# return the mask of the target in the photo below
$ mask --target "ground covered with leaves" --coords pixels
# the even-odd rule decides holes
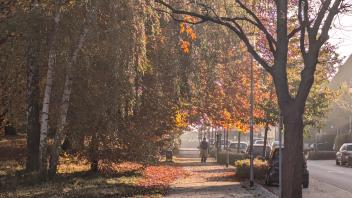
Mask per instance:
[[[65,155],[60,160],[60,165],[58,171],[59,175],[55,180],[37,183],[35,180],[21,178],[15,175],[25,167],[20,163],[14,163],[14,160],[1,161],[0,170],[2,174],[0,177],[3,181],[0,190],[0,198],[5,197],[40,197],[44,198],[51,197],[161,197],[167,192],[172,182],[179,178],[187,175],[187,172],[180,167],[176,166],[172,163],[164,163],[162,162],[150,165],[130,162],[113,163],[109,162],[99,162],[99,171],[95,173],[89,171],[90,165],[87,160],[81,158]]]

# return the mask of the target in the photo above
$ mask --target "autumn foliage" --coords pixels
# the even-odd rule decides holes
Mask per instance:
[[[146,167],[143,173],[144,178],[140,181],[139,180],[139,185],[146,186],[144,187],[160,186],[165,188],[169,187],[170,184],[177,179],[180,178],[184,177],[188,175],[187,171],[184,170],[180,167],[179,167],[163,165],[161,166],[152,166]]]

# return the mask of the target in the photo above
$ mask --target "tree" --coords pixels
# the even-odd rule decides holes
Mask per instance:
[[[201,3],[194,1],[189,1],[190,5],[188,9],[184,7],[170,4],[166,1],[160,0],[154,0],[161,5],[161,11],[168,13],[173,16],[176,20],[197,24],[204,22],[212,22],[226,27],[232,30],[244,43],[255,60],[272,76],[280,110],[283,116],[285,134],[284,137],[285,141],[283,181],[284,181],[283,190],[284,196],[289,198],[298,197],[302,197],[302,190],[301,188],[303,171],[302,167],[303,159],[302,153],[303,149],[303,117],[306,101],[314,81],[314,75],[320,51],[321,48],[328,39],[329,30],[335,16],[341,12],[346,10],[349,6],[342,0],[330,0],[309,2],[305,0],[299,0],[296,2],[284,0],[275,2],[276,19],[272,26],[276,35],[270,32],[268,26],[262,18],[256,13],[255,4],[249,5],[240,0],[236,0],[233,6],[241,10],[243,14],[240,13],[234,16],[227,16],[217,12],[220,8],[212,6],[210,3]],[[289,89],[287,71],[287,62],[289,51],[289,42],[299,32],[300,49],[303,60],[303,66],[301,72],[301,78],[298,90],[294,96]],[[250,32],[246,31],[243,26],[243,21],[251,25],[260,32],[264,36],[265,40],[264,48],[270,52],[269,58],[265,58],[260,51],[255,49],[250,39]],[[288,28],[288,12],[296,14],[297,26],[292,30]],[[195,22],[183,20],[184,15],[195,17],[198,20]]]
[[[50,35],[49,45],[48,60],[48,67],[46,80],[44,96],[43,100],[42,111],[40,115],[41,122],[40,123],[40,130],[39,153],[39,166],[40,172],[43,178],[46,178],[47,174],[47,138],[49,126],[48,127],[49,119],[49,113],[50,101],[52,93],[52,89],[54,77],[54,70],[56,55],[56,50],[57,36],[59,29],[61,18],[61,0],[56,0],[54,4],[55,4],[54,13],[54,26],[53,30]]]
[[[40,21],[41,17],[41,9],[39,1],[32,1],[30,8],[29,19],[31,21],[28,33],[27,60],[27,156],[26,169],[29,171],[35,170],[39,170],[39,148],[40,134],[39,111],[39,93],[40,95],[39,86],[39,65],[40,39],[40,35],[38,34],[38,30],[41,30],[41,25]]]
[[[304,116],[304,132],[305,136],[310,136],[314,129],[321,128],[322,122],[329,108],[329,107],[335,96],[337,94],[328,87],[329,81],[329,77],[335,72],[335,68],[341,61],[335,52],[335,47],[327,42],[319,56],[319,61],[315,75],[314,73],[315,80],[307,100]],[[259,88],[262,92],[267,92],[268,94],[263,94],[262,100],[255,105],[264,112],[263,117],[258,117],[258,122],[265,125],[264,130],[265,128],[264,142],[266,146],[267,133],[269,129],[268,126],[275,126],[279,120],[279,109],[276,101],[276,95],[274,95],[274,88],[270,80],[270,76],[263,74],[262,79],[263,82]],[[300,53],[298,48],[299,44],[298,40],[290,43],[291,54],[288,60],[288,78],[290,90],[291,93],[296,93],[300,80],[300,73],[302,62],[300,59]],[[264,156],[265,151],[263,151]]]
[[[68,64],[68,68],[66,72],[65,80],[62,98],[61,100],[59,120],[57,130],[55,134],[53,147],[50,158],[49,171],[49,175],[51,178],[56,175],[57,168],[59,159],[59,156],[61,152],[61,145],[62,145],[66,135],[64,131],[67,125],[67,117],[70,104],[71,95],[72,91],[73,75],[72,67],[76,65],[79,53],[86,39],[89,29],[88,27],[90,22],[92,21],[93,11],[96,8],[91,8],[92,10],[88,12],[88,16],[85,23],[82,28],[81,32],[78,38],[78,40],[73,47],[73,51],[71,57],[71,59]]]
[[[267,92],[266,97],[261,98],[261,101],[255,105],[263,112],[262,116],[257,118],[257,122],[262,123],[264,126],[264,145],[262,153],[262,156],[265,157],[266,155],[267,138],[269,130],[270,130],[270,126],[276,126],[276,125],[279,121],[279,113],[276,96],[274,92],[274,88],[273,85],[268,78],[270,76],[262,75],[263,81],[263,82],[259,88],[263,92]]]

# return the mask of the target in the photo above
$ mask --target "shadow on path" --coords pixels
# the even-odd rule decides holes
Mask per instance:
[[[217,164],[213,158],[209,158],[207,163],[201,163],[199,156],[193,155],[195,157],[191,157],[190,152],[196,153],[193,151],[189,151],[188,153],[184,153],[175,157],[175,164],[182,167],[189,173],[187,177],[179,179],[172,185],[169,194],[165,197],[189,197],[187,198],[194,197],[200,197],[204,198],[211,197],[252,197],[254,196],[241,186],[240,182],[236,180],[235,175],[235,170],[231,167],[227,168],[224,166]]]
[[[235,198],[249,198],[253,197],[260,198],[272,198],[276,196],[264,189],[260,185],[256,185],[255,190],[249,190],[241,185],[244,185],[238,181],[235,176],[235,169],[231,166],[227,168],[225,166],[217,164],[214,158],[209,158],[207,163],[200,163],[199,152],[197,149],[183,149],[175,158],[175,165],[180,166],[189,173],[186,177],[180,179],[174,182],[169,193],[166,197],[171,198],[216,198],[221,197],[226,198],[230,197]]]

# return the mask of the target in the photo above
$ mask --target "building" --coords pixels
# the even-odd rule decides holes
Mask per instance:
[[[332,103],[330,111],[327,114],[326,120],[324,123],[324,127],[319,131],[315,137],[316,141],[323,142],[327,142],[333,146],[336,135],[340,133],[351,133],[352,123],[352,97],[347,93],[346,93],[339,96],[339,97],[336,101]],[[336,90],[340,89],[342,86],[347,91],[351,93],[352,89],[352,56],[350,56],[343,65],[339,67],[339,71],[337,73],[331,81],[329,85],[332,88]],[[346,105],[340,105],[343,99],[349,107],[345,109]]]

